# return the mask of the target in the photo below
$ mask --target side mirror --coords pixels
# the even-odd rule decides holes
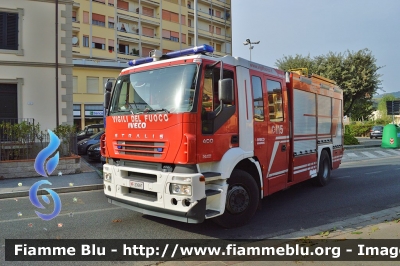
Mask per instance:
[[[218,81],[219,99],[223,104],[232,104],[234,100],[233,81],[233,79],[222,79]]]
[[[110,91],[106,91],[104,95],[104,109],[108,109],[108,108],[110,101],[111,97],[111,93]]]
[[[107,81],[105,85],[105,89],[107,92],[111,92],[113,83],[111,81]]]

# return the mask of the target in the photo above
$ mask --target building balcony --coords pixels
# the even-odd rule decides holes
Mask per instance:
[[[72,26],[72,31],[75,33],[80,32],[80,22],[78,21],[73,21]]]
[[[230,27],[231,25],[230,16],[226,19],[223,17],[219,17],[211,15],[208,13],[198,10],[197,14],[199,20],[202,20],[208,23],[218,24],[224,26],[226,25]],[[194,18],[194,11],[193,9],[189,9],[188,12],[188,16],[192,18]]]
[[[144,2],[147,5],[154,7],[159,7],[160,5],[160,0],[141,0],[142,5]]]
[[[121,40],[134,43],[139,43],[140,37],[138,33],[125,32],[121,31],[117,31],[117,37],[120,41]]]
[[[156,36],[153,37],[142,35],[141,38],[142,43],[147,44],[152,46],[156,46],[156,47],[160,46],[160,39]]]
[[[226,3],[228,2],[225,0],[212,0],[212,5],[215,6],[219,6],[217,7],[223,8],[227,10],[230,10],[230,3]]]

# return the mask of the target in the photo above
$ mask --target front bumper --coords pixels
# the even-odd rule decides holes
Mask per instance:
[[[197,202],[197,204],[188,211],[189,212],[184,213],[176,211],[164,209],[129,201],[124,200],[109,196],[106,195],[108,202],[121,207],[125,208],[148,215],[174,220],[182,222],[191,223],[201,223],[204,221],[205,217],[206,201],[206,197]]]
[[[142,213],[154,216],[190,223],[200,223],[204,221],[206,212],[206,206],[207,200],[205,192],[205,182],[201,180],[202,174],[198,173],[181,173],[165,172],[154,170],[115,165],[103,164],[104,184],[104,192],[110,203]],[[170,189],[171,184],[190,185],[192,189],[190,195],[173,194]]]

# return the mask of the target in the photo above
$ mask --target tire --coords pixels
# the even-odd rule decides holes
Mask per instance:
[[[260,198],[260,190],[254,178],[248,173],[239,169],[233,171],[227,182],[229,184],[224,214],[213,219],[214,222],[225,228],[232,228],[242,226],[249,222],[249,221],[255,213],[259,204]]]
[[[323,150],[320,157],[319,165],[319,169],[317,177],[313,178],[314,184],[318,186],[323,186],[327,185],[330,179],[331,165],[330,157],[329,156],[326,150]]]
[[[370,140],[371,139],[374,137],[370,136]]]

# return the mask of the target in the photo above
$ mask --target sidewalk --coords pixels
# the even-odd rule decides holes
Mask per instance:
[[[56,176],[51,176],[47,178],[43,177],[18,178],[12,179],[6,179],[0,180],[0,199],[9,198],[22,197],[29,196],[29,188],[36,182],[42,180],[48,180],[52,184],[51,189],[57,193],[61,193],[81,191],[94,190],[103,189],[103,180],[100,171],[91,166],[83,159],[81,159],[81,173],[75,174]],[[44,190],[39,190],[38,193],[47,192]]]

